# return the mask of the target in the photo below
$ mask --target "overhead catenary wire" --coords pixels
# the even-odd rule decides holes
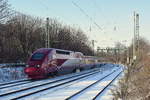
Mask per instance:
[[[100,15],[101,13],[101,15],[105,20],[105,22],[107,17],[103,12],[101,6],[97,5],[100,3],[96,2],[98,0],[91,0],[93,4],[93,8],[94,7],[99,11],[101,11]],[[114,21],[113,30],[113,31],[117,31],[119,29],[117,25],[116,26],[116,21]],[[110,23],[111,21],[107,19],[107,22],[105,23]],[[112,24],[113,24],[113,23],[112,22]],[[103,29],[104,29],[104,28],[103,27]],[[105,33],[105,32],[104,31],[104,33]]]
[[[89,16],[78,4],[73,1],[72,0],[73,5],[77,7],[78,9],[79,7],[79,9],[86,17],[90,19],[90,21],[92,21],[95,26],[99,29],[102,30],[102,28],[92,19],[93,18]]]
[[[51,8],[46,4],[45,5],[45,1],[43,4],[43,0],[39,0],[39,1],[41,5],[42,6],[46,8],[44,9],[48,12],[50,12],[51,10],[52,13],[57,15],[57,17],[55,18],[49,18],[51,19],[55,19],[59,20],[63,19],[66,20],[70,20],[69,17],[66,17],[62,15],[64,14],[58,13],[62,16],[60,16],[55,12],[55,9]],[[47,12],[46,14],[47,18],[49,15]],[[70,22],[72,21],[67,21]]]

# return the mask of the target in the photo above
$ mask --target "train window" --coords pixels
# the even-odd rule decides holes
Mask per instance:
[[[61,54],[70,55],[70,52],[57,50],[56,51],[57,54]]]
[[[42,53],[35,53],[34,56],[33,54],[31,59],[34,60],[42,60],[44,56],[44,54]]]

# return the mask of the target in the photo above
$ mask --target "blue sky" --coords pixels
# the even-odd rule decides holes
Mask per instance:
[[[55,18],[64,23],[75,27],[80,27],[86,34],[90,39],[90,40],[94,40],[93,39],[97,41],[96,46],[104,47],[113,46],[115,42],[122,42],[125,40],[129,41],[123,44],[127,44],[131,43],[131,40],[133,36],[133,12],[135,11],[139,13],[140,15],[140,35],[147,38],[149,41],[150,39],[150,27],[149,29],[150,23],[150,19],[149,21],[150,15],[149,11],[150,7],[150,0],[8,0],[14,9],[23,13],[35,16],[46,18],[46,17]],[[101,30],[95,26],[91,20],[87,17],[74,5],[73,5],[72,1],[76,3],[79,6],[102,28],[102,30]],[[116,30],[114,30],[114,27],[116,27]],[[89,30],[90,28],[91,26],[91,31]]]

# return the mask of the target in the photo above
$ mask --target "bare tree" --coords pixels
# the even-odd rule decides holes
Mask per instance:
[[[150,46],[149,42],[145,39],[140,37],[139,44],[139,51],[137,57],[137,59],[130,65],[127,66],[129,67],[125,70],[125,74],[124,76],[120,81],[118,86],[116,86],[115,90],[112,91],[114,96],[114,99],[117,100],[121,99],[124,100],[150,100],[150,83],[150,64],[150,55],[149,57]],[[131,44],[131,46],[130,49],[132,46]]]
[[[5,48],[3,48],[5,51],[5,55],[9,55],[6,57],[16,60],[18,59],[23,60],[25,61],[32,52],[38,48],[44,47],[44,30],[43,28],[41,19],[37,18],[34,18],[30,16],[20,14],[16,16],[15,16],[12,18],[5,24],[6,28],[4,36],[5,38],[5,43],[4,41]]]
[[[14,62],[18,60],[26,61],[30,54],[35,50],[39,48],[44,48],[45,46],[45,37],[46,39],[45,30],[46,29],[45,26],[46,26],[45,21],[41,20],[40,18],[34,17],[28,15],[17,13],[17,14],[11,17],[5,24],[1,25],[0,26],[1,31],[0,38],[3,41],[0,41],[0,62]],[[49,27],[50,45],[51,48],[57,48],[69,50],[82,52],[87,55],[91,55],[92,54],[92,50],[89,44],[89,41],[87,37],[82,31],[81,29],[76,29],[72,27],[65,25],[63,25],[60,23],[55,19],[50,19]]]
[[[0,0],[0,23],[4,22],[7,17],[8,19],[8,17],[11,13],[11,11],[9,7],[11,6],[9,5],[7,0]]]

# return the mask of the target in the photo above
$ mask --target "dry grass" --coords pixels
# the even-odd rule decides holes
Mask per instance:
[[[125,72],[125,76],[119,81],[119,85],[117,86],[115,86],[115,88],[112,92],[114,96],[114,100],[121,100],[119,99],[124,100],[150,100],[150,56],[146,54],[150,53],[149,52],[149,47],[150,47],[146,41],[144,45],[144,41],[142,46],[140,49],[140,55],[139,55],[137,60],[131,65],[133,66],[128,66],[128,68]]]

